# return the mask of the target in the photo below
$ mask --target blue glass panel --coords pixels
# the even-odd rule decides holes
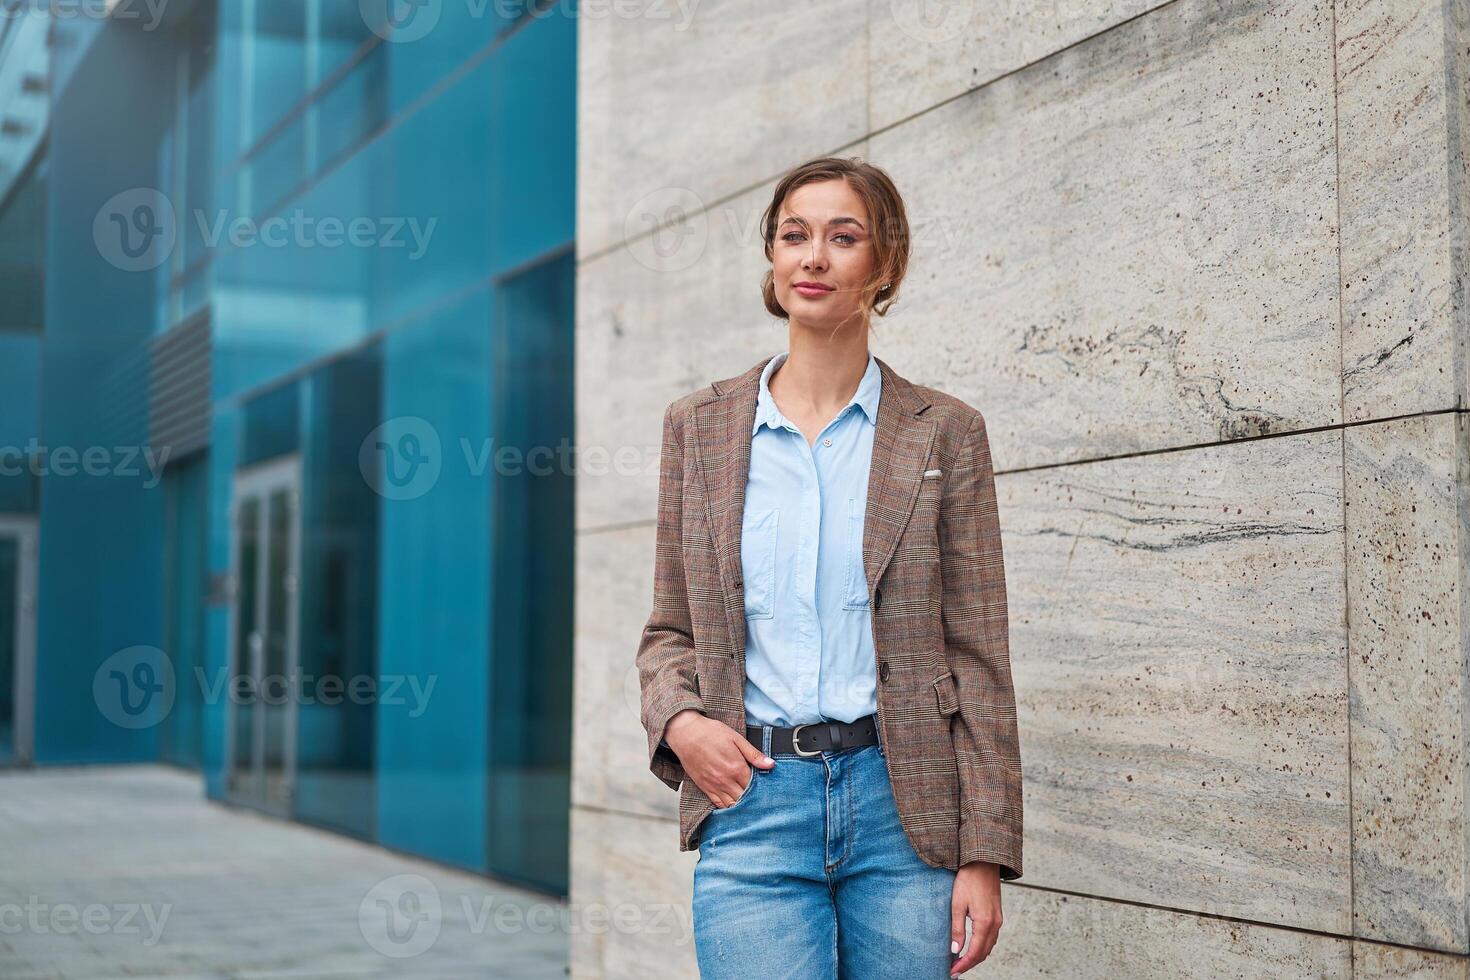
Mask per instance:
[[[251,198],[251,217],[260,222],[289,201],[307,176],[306,151],[306,116],[300,115],[289,119],[283,129],[262,146],[245,165],[250,176]]]
[[[16,691],[14,685],[15,668],[18,655],[16,644],[18,618],[19,560],[19,540],[12,536],[0,536],[0,763],[12,760],[15,754],[14,733],[16,714]]]
[[[489,101],[490,127],[488,171],[501,177],[486,184],[491,193],[490,212],[496,219],[489,223],[495,270],[516,268],[564,242],[563,229],[576,227],[575,175],[563,163],[576,158],[576,21],[560,13],[537,18],[508,37],[489,65],[490,74],[481,97]]]
[[[342,67],[360,56],[365,47],[378,47],[375,43],[378,39],[364,17],[362,3],[339,0],[315,0],[319,3],[321,20],[318,44],[319,77],[325,81]]]
[[[418,441],[406,445],[390,436],[400,479],[383,505],[380,666],[383,676],[400,679],[400,701],[379,710],[379,839],[386,844],[463,867],[485,867],[486,710],[488,685],[489,503],[490,476],[481,463],[489,435],[490,293],[482,290],[386,338],[384,416]],[[404,452],[427,460],[415,471],[408,470]]]
[[[389,47],[380,44],[376,46],[360,61],[354,65],[348,74],[323,94],[315,114],[317,129],[318,171],[335,163],[346,153],[353,150],[387,120],[387,78],[389,63]]]
[[[489,869],[495,874],[546,888],[561,889],[567,880],[572,716],[571,688],[565,681],[573,672],[574,475],[566,450],[575,440],[573,312],[575,261],[570,251],[499,286],[493,378],[493,445],[518,448],[525,465],[494,469],[492,499],[493,572],[490,706]]]
[[[425,3],[403,19],[396,33],[378,25],[380,31],[400,39],[390,43],[392,58],[390,109],[396,115],[445,79],[449,74],[492,44],[519,15],[515,9],[502,2],[472,0],[468,2]],[[407,5],[398,4],[400,13],[408,14]]]
[[[44,314],[45,213],[47,189],[46,168],[43,162],[16,188],[0,215],[0,332],[41,330]],[[1,388],[0,398],[5,398]]]
[[[299,0],[252,0],[254,23],[248,41],[252,113],[250,134],[257,141],[297,106],[306,94],[307,77],[306,38],[306,4]]]
[[[38,333],[18,333],[0,332],[0,513],[32,513],[36,510],[39,489],[36,469],[31,463],[31,453],[39,447],[40,429],[39,413],[41,397],[42,335]]]
[[[207,580],[205,556],[206,552],[208,458],[202,454],[170,466],[165,477],[167,520],[167,562],[165,642],[164,649],[172,661],[176,677],[176,695],[173,709],[164,720],[160,744],[161,757],[174,764],[194,768],[201,764],[204,689],[212,680],[205,666],[204,593]]]
[[[182,267],[187,270],[194,268],[207,257],[204,238],[193,212],[201,210],[208,214],[213,209],[214,155],[215,54],[217,29],[213,4],[201,4],[185,29],[188,47],[189,86],[182,113],[186,136],[184,141],[183,176]]]
[[[299,411],[300,392],[297,383],[287,383],[255,397],[245,403],[242,419],[242,431],[237,465],[242,468],[269,459],[296,451],[299,445],[300,426]]]
[[[302,532],[300,664],[304,696],[298,712],[296,817],[365,838],[373,837],[376,791],[374,784],[376,701],[347,695],[377,675],[379,500],[359,469],[359,451],[365,437],[381,420],[381,347],[374,343],[312,373],[307,380],[302,486]]]

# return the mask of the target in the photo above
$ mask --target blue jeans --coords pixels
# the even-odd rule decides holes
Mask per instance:
[[[769,771],[751,765],[751,779],[743,795],[729,807],[714,809],[703,821],[694,876],[692,909],[697,961],[703,980],[748,980],[755,977],[824,980],[834,978],[927,980],[947,978],[955,956],[950,953],[950,907],[955,871],[928,865],[917,855],[903,831],[892,794],[885,757],[877,744],[807,756],[770,753],[770,726],[763,728],[761,750],[777,761]]]

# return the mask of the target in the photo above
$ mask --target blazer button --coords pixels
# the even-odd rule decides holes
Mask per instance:
[[[875,611],[881,604],[881,588],[875,588],[873,604]]]
[[[887,661],[881,661],[879,667],[879,676],[881,681],[886,683],[889,676],[889,665]]]

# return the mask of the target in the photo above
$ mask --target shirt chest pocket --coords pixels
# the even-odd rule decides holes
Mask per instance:
[[[846,573],[844,577],[843,609],[863,609],[869,607],[869,600],[866,575],[863,559],[863,541],[865,500],[857,497],[849,497],[846,527]]]
[[[741,551],[745,614],[748,619],[769,619],[774,617],[774,609],[779,513],[777,509],[747,511],[744,517],[741,534]]]

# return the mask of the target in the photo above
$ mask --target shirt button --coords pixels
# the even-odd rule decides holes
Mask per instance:
[[[823,438],[823,446],[831,446],[832,442],[831,438]]]

